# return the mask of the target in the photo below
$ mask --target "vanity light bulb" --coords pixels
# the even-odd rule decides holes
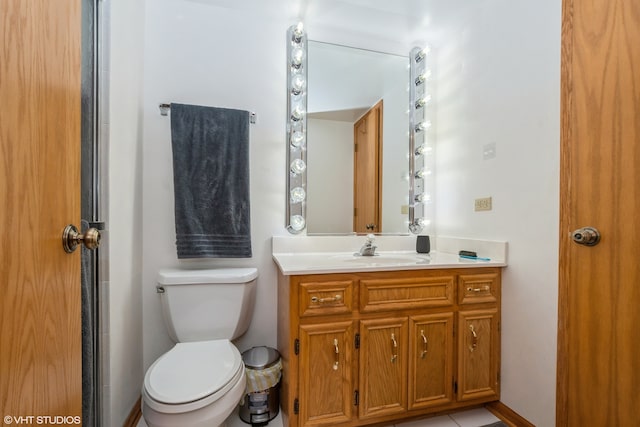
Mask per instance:
[[[423,168],[421,169],[415,173],[415,177],[416,179],[420,179],[424,178],[424,177],[432,174],[431,170]]]
[[[300,42],[303,35],[304,35],[303,24],[304,23],[300,22],[296,26],[293,31],[292,41],[296,43]]]
[[[300,215],[292,215],[290,218],[290,225],[291,229],[298,232],[304,229],[306,225],[305,223],[305,219]]]
[[[296,159],[291,163],[290,168],[291,174],[298,175],[302,173],[306,170],[306,163],[301,159]]]
[[[291,146],[297,148],[301,147],[303,145],[305,137],[303,132],[299,131],[295,131],[291,136],[290,141]]]
[[[299,203],[305,200],[306,196],[306,194],[305,190],[301,187],[296,187],[291,190],[290,195],[290,199],[291,203]]]
[[[432,147],[425,145],[427,144],[423,144],[419,146],[418,146],[415,151],[415,155],[418,156],[423,155],[427,155],[431,153],[432,151]]]
[[[423,218],[418,218],[417,220],[418,224],[423,227],[428,226],[432,223],[431,222],[429,219]]]
[[[425,193],[421,193],[421,194],[416,195],[414,201],[420,203],[427,203],[431,201],[431,197],[429,194]]]
[[[303,49],[299,47],[297,47],[291,50],[291,62],[293,66],[293,67],[298,68],[300,67],[302,63],[305,56],[305,53]]]
[[[291,90],[292,94],[297,95],[299,95],[304,89],[306,85],[306,82],[303,76],[299,74],[296,74],[292,77],[291,82]]]
[[[422,107],[429,103],[431,100],[431,95],[427,95],[419,99],[415,102],[415,108],[417,109]]]
[[[430,52],[430,48],[427,46],[418,52],[415,57],[415,61],[418,62],[422,61],[428,54]]]
[[[291,114],[291,119],[294,121],[299,121],[303,118],[305,113],[303,108],[299,105],[297,105],[292,109]]]
[[[418,132],[424,131],[430,128],[432,124],[431,125],[431,121],[430,121],[426,120],[428,121],[423,121],[417,124],[415,128],[415,131]]]
[[[426,71],[418,76],[415,80],[415,84],[418,85],[422,84],[423,83],[431,78],[431,70],[426,70]]]

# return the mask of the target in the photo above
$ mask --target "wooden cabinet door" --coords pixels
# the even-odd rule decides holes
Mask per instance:
[[[300,326],[299,400],[300,410],[299,426],[331,425],[350,421],[352,417],[353,399],[352,365],[353,334],[353,321]]]
[[[393,318],[366,320],[360,322],[361,343],[360,348],[359,381],[360,406],[359,417],[363,419],[405,412],[407,407],[407,382],[408,320],[405,316],[404,318]]]
[[[420,409],[450,403],[453,399],[453,326],[454,320],[453,313],[441,313],[432,315],[414,316],[409,319],[409,369],[408,373],[409,393],[409,409]]]
[[[458,340],[458,390],[457,397],[458,401],[477,399],[498,398],[499,394],[498,370],[499,364],[498,313],[497,308],[490,309],[459,312],[458,323],[459,327]]]

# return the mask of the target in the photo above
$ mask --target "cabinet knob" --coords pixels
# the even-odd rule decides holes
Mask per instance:
[[[485,292],[490,290],[490,286],[486,285],[485,286],[473,288],[474,287],[468,287],[467,290],[469,292],[473,292],[477,293],[485,291]]]
[[[469,324],[469,329],[472,335],[472,342],[470,346],[469,347],[470,352],[473,352],[477,346],[478,338],[476,331],[475,332],[473,324]]]
[[[391,362],[394,363],[396,362],[398,354],[398,350],[397,349],[398,345],[394,333],[391,334],[392,349],[392,353]]]
[[[320,298],[315,296],[311,297],[311,302],[314,303],[321,303],[319,304],[330,303],[339,302],[342,300],[342,296],[338,294],[333,297],[324,298]]]
[[[335,360],[333,366],[333,370],[338,370],[339,364],[339,353],[338,340],[334,338],[333,342],[335,354]]]
[[[428,342],[427,338],[424,333],[424,330],[421,330],[420,333],[423,343],[423,349],[421,353],[421,358],[425,358],[428,351]]]

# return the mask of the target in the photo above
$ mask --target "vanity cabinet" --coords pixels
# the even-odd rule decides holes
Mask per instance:
[[[279,276],[278,293],[278,345],[283,364],[281,407],[285,426],[356,426],[388,422],[492,401],[499,399],[499,381],[500,268],[480,268],[439,269]]]

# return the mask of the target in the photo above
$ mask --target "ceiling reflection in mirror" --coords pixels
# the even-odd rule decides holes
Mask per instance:
[[[408,227],[408,204],[409,182],[408,140],[409,66],[408,57],[365,50],[309,40],[308,45],[307,186],[307,234],[377,233],[388,234],[406,234]]]

